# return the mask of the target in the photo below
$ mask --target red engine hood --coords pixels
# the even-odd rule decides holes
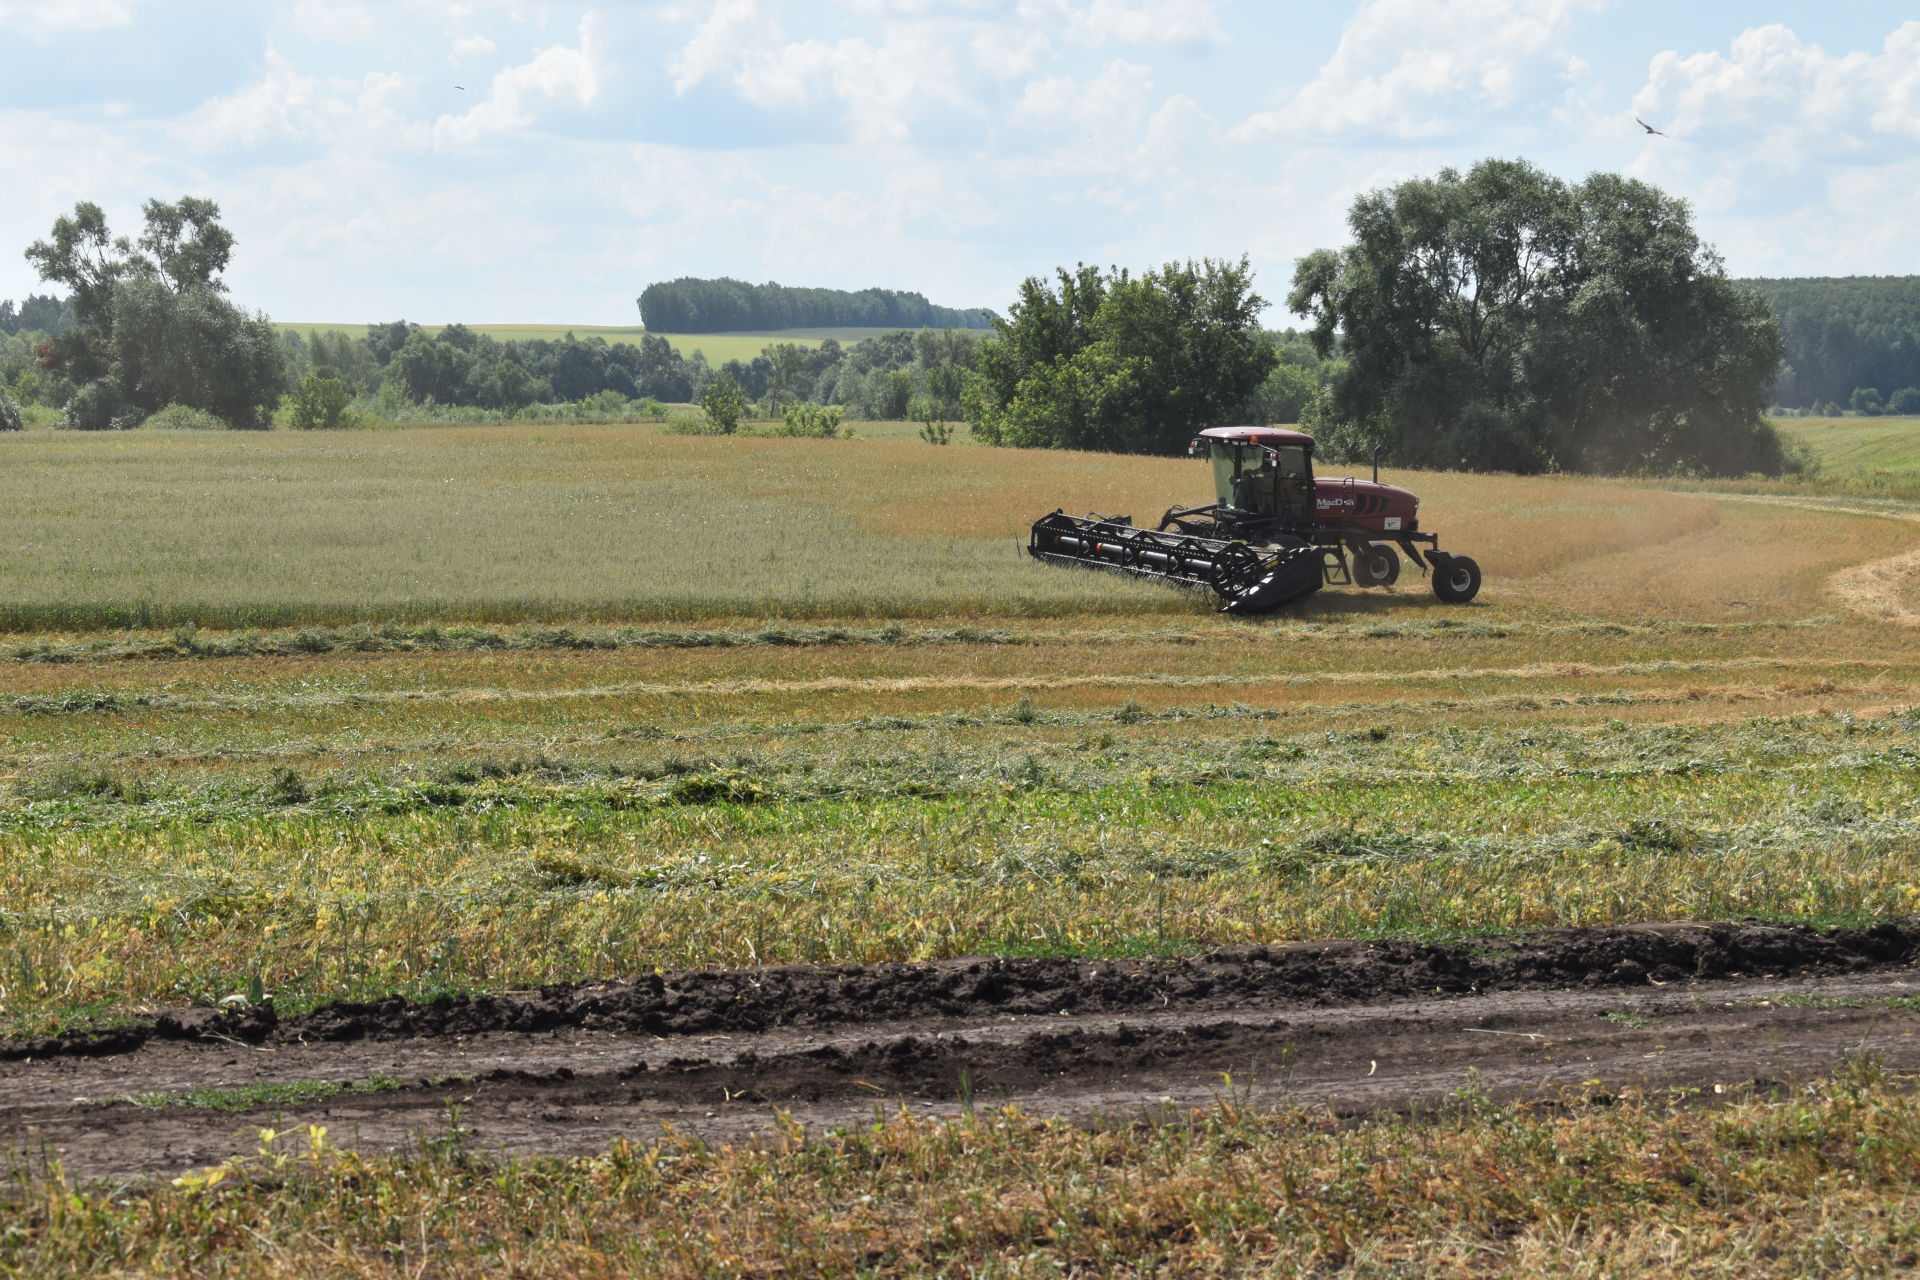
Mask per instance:
[[[1317,478],[1315,482],[1315,517],[1318,522],[1345,522],[1384,532],[1409,532],[1414,530],[1418,499],[1412,492],[1393,485],[1354,479]]]

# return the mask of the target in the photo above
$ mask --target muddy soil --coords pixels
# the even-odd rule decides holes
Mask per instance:
[[[1335,942],[1220,952],[1182,961],[979,960],[938,964],[682,973],[505,996],[330,1006],[299,1017],[186,1010],[108,1035],[0,1045],[0,1150],[56,1156],[81,1175],[169,1174],[253,1150],[260,1126],[324,1123],[338,1142],[374,1151],[453,1136],[476,1150],[542,1154],[600,1151],[616,1138],[647,1140],[668,1127],[723,1141],[768,1131],[782,1112],[814,1131],[865,1123],[906,1106],[923,1115],[1016,1104],[1032,1114],[1136,1116],[1234,1098],[1264,1106],[1304,1105],[1350,1113],[1440,1104],[1470,1081],[1498,1095],[1643,1085],[1725,1086],[1828,1072],[1851,1054],[1874,1053],[1900,1069],[1920,1064],[1920,921],[1825,932],[1745,923],[1555,931],[1470,945]],[[241,1112],[135,1104],[129,1098],[316,1081],[358,1084],[379,1080],[384,1088]]]

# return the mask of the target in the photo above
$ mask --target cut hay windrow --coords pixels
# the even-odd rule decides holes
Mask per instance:
[[[196,628],[76,640],[49,636],[0,647],[0,663],[63,666],[106,663],[257,658],[493,652],[600,652],[758,648],[792,649],[993,646],[1073,648],[1137,646],[1156,643],[1186,645],[1245,638],[1246,622],[1228,626],[1043,629],[962,625],[929,627],[773,626],[723,629],[543,626],[501,627],[451,626],[306,627],[290,631],[213,632]],[[1504,618],[1498,621],[1371,619],[1293,623],[1263,619],[1258,635],[1268,643],[1354,644],[1427,638],[1462,640],[1597,636],[1735,635],[1831,627],[1842,619],[1821,616],[1736,622],[1701,622],[1656,618],[1554,622]]]
[[[610,744],[644,742],[666,746],[791,737],[933,734],[988,727],[1056,728],[1233,721],[1256,723],[1360,717],[1428,718],[1440,714],[1461,725],[1491,713],[1580,709],[1762,704],[1871,698],[1859,714],[1872,718],[1903,714],[1920,705],[1920,684],[1897,684],[1879,680],[1849,685],[1823,679],[1804,683],[1740,683],[1637,690],[1617,689],[1580,693],[1505,693],[1473,697],[1298,703],[1275,707],[1241,703],[1144,706],[1134,703],[1084,710],[1014,706],[973,711],[867,716],[849,720],[726,721],[688,728],[631,727],[576,736],[558,736],[549,732],[507,735],[476,729],[451,736],[373,738],[358,730],[339,744],[311,739],[262,747],[158,752],[151,746],[91,753],[91,760],[169,767],[272,761],[356,760],[417,754],[454,759],[507,752],[607,749]],[[11,752],[4,760],[10,767],[25,768],[72,762],[73,752]]]
[[[1748,657],[1736,659],[1681,661],[1666,660],[1599,665],[1565,662],[1512,667],[1438,668],[1407,671],[1333,671],[1279,674],[1129,674],[1031,677],[829,677],[807,680],[744,679],[669,683],[644,681],[576,688],[523,690],[492,687],[190,697],[163,692],[72,691],[61,695],[22,695],[0,702],[0,710],[32,715],[79,714],[141,710],[178,711],[262,710],[409,703],[541,702],[614,698],[808,694],[812,693],[1029,692],[1081,689],[1262,687],[1493,680],[1558,680],[1689,674],[1700,672],[1832,668],[1828,658]],[[1920,669],[1920,663],[1873,663],[1881,671]]]

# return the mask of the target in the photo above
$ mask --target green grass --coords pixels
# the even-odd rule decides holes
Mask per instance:
[[[1776,420],[1776,424],[1787,438],[1809,445],[1823,472],[1837,479],[1869,481],[1877,477],[1909,479],[1920,478],[1920,417],[1881,416],[1877,417],[1785,418]]]
[[[1423,727],[1431,709],[1301,709],[1115,704],[1082,714],[1011,702],[975,716],[662,728],[636,724],[616,707],[576,707],[565,719],[570,746],[539,729],[509,744],[485,711],[461,701],[466,727],[412,734],[378,702],[351,709],[334,734],[320,737],[298,707],[259,698],[242,683],[228,706],[163,711],[161,721],[100,710],[0,715],[11,744],[0,847],[0,1030],[27,1034],[87,1020],[112,1003],[203,1004],[262,990],[286,1010],[334,999],[508,988],[662,968],[919,960],[971,954],[1158,954],[1315,936],[1453,936],[1652,919],[1770,917],[1832,924],[1913,913],[1920,830],[1920,719],[1800,716],[1684,726],[1605,721],[1512,728],[1500,706],[1460,707],[1448,728]],[[264,749],[239,749],[243,721]]]
[[[925,463],[951,469],[985,452],[900,443],[675,437],[644,426],[429,427],[344,435],[302,433],[84,436],[31,432],[0,443],[0,541],[11,549],[0,567],[0,630],[198,625],[267,626],[366,619],[679,619],[720,615],[827,617],[1191,609],[1183,597],[1142,585],[1092,581],[1089,575],[1037,572],[1013,538],[944,530],[932,509],[885,524],[859,508],[869,494],[889,501],[926,486]],[[1003,453],[969,488],[1013,472],[1019,459]],[[1043,466],[1070,483],[1064,459]]]
[[[649,424],[512,424],[340,433],[21,433],[0,442],[0,630],[79,630],[121,627],[334,625],[352,622],[687,621],[717,618],[1057,617],[1147,613],[1191,618],[1210,608],[1207,600],[1113,577],[1042,569],[1023,553],[1030,521],[1058,507],[1152,518],[1169,504],[1205,495],[1205,473],[1184,460],[927,445],[913,438],[836,440],[676,436]],[[1651,492],[1608,480],[1431,475],[1395,476],[1423,493],[1422,521],[1480,559],[1489,576],[1483,603],[1577,610],[1590,616],[1723,618],[1825,610],[1820,574],[1902,548],[1904,530],[1842,514],[1745,510],[1706,497]],[[1325,592],[1301,610],[1416,612],[1434,607],[1411,574],[1401,595]]]

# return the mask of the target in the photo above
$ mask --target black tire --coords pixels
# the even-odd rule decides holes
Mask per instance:
[[[1366,588],[1390,586],[1397,581],[1400,571],[1400,558],[1392,547],[1382,544],[1367,544],[1353,550],[1351,575],[1355,586]]]
[[[1481,585],[1482,577],[1480,568],[1475,561],[1465,556],[1452,555],[1439,558],[1433,570],[1432,587],[1437,598],[1445,603],[1464,604],[1475,598]]]

